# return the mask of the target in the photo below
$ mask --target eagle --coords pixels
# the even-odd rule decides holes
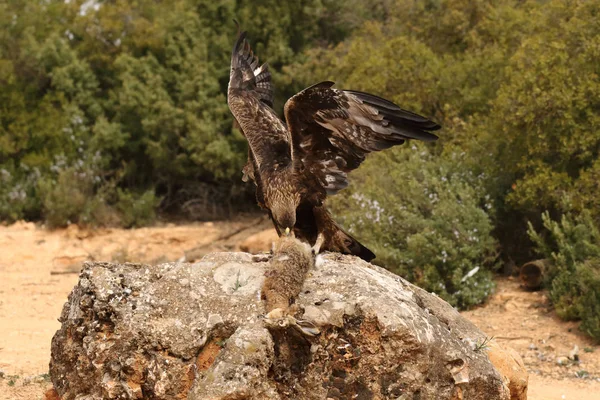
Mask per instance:
[[[248,42],[246,32],[239,32],[232,52],[227,101],[236,122],[248,143],[248,161],[243,170],[243,181],[253,180],[256,186],[256,198],[260,207],[267,210],[279,236],[290,235],[311,244],[316,252],[323,250],[355,255],[367,261],[374,259],[375,254],[341,228],[333,219],[325,204],[327,196],[333,195],[348,186],[348,173],[360,166],[370,152],[385,150],[413,138],[428,142],[438,139],[431,131],[440,130],[440,125],[426,118],[406,110],[383,98],[359,91],[333,88],[335,82],[325,81],[309,86],[286,101],[284,108],[284,122],[273,109],[273,87],[267,62],[260,65]]]

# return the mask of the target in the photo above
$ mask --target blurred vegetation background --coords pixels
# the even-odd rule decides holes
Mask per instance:
[[[519,264],[538,257],[553,260],[546,284],[561,317],[583,320],[582,329],[600,341],[600,199],[598,185],[600,174],[600,0],[358,0],[244,1],[222,0],[122,1],[8,0],[0,3],[0,221],[10,222],[21,219],[43,221],[52,228],[74,223],[96,226],[139,226],[152,223],[157,215],[191,220],[225,218],[256,208],[252,185],[241,184],[241,170],[246,158],[246,142],[233,125],[226,101],[230,51],[237,31],[231,19],[236,18],[248,32],[255,52],[272,66],[278,111],[290,95],[315,82],[333,79],[339,87],[372,92],[441,123],[440,140],[429,147],[415,142],[372,156],[353,174],[351,188],[329,202],[340,221],[378,254],[377,262],[462,308],[483,302],[493,288],[492,274],[501,265]]]

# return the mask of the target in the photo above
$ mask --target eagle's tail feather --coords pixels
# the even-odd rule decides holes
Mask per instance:
[[[343,247],[338,250],[342,253],[355,255],[368,262],[375,258],[375,254],[369,249],[349,234],[338,225],[334,222],[337,231],[335,234],[336,239],[335,242],[338,243],[343,243]]]

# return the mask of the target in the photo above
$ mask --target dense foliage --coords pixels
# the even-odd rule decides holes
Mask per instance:
[[[399,148],[372,156],[352,177],[352,186],[347,195],[331,199],[331,205],[347,226],[379,254],[379,263],[403,274],[462,308],[483,300],[489,291],[489,279],[498,250],[502,259],[521,263],[534,257],[541,239],[527,234],[527,222],[532,233],[551,230],[549,221],[584,221],[591,231],[600,225],[600,132],[600,0],[380,0],[372,2],[319,0],[285,1],[202,0],[140,1],[33,0],[0,3],[0,220],[33,219],[57,226],[73,223],[134,226],[150,223],[156,212],[182,212],[189,218],[215,218],[235,209],[253,209],[252,186],[240,184],[240,170],[245,160],[246,143],[234,127],[226,105],[229,57],[236,29],[231,20],[236,17],[249,32],[255,52],[272,66],[276,88],[276,108],[280,111],[287,96],[316,81],[332,79],[341,87],[371,92],[390,99],[408,109],[430,116],[444,127],[436,145]],[[595,274],[593,256],[584,252],[570,271],[569,279]],[[380,205],[391,219],[370,220],[356,206]],[[562,311],[562,294],[551,295],[562,316],[585,318],[581,312]],[[599,297],[576,295],[573,307],[593,303]],[[548,286],[575,287],[555,273]]]
[[[350,233],[367,240],[377,256],[374,262],[383,266],[413,282],[425,289],[436,293],[453,305],[462,308],[481,303],[490,293],[493,285],[491,269],[496,263],[497,252],[495,240],[491,237],[492,223],[486,211],[492,207],[481,188],[482,177],[475,177],[460,166],[461,160],[456,155],[449,159],[434,156],[423,146],[413,145],[411,149],[393,149],[367,161],[349,189],[349,193],[333,202],[333,210],[340,214],[340,221]]]
[[[580,328],[594,338],[600,341],[600,230],[587,210],[577,216],[563,215],[559,222],[552,220],[547,212],[543,214],[544,229],[537,233],[530,223],[528,232],[535,244],[537,252],[550,261],[550,268],[545,278],[552,301],[559,316],[566,319],[582,319]]]

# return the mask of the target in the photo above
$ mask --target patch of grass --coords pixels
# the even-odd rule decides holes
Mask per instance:
[[[589,376],[589,372],[585,370],[581,370],[576,372],[576,376],[579,378],[588,378]]]
[[[590,353],[594,352],[594,348],[590,347],[584,347],[584,352],[589,353]]]
[[[477,342],[474,349],[475,352],[480,352],[483,350],[488,350],[489,348],[489,343],[493,340],[494,336],[490,336],[492,337],[487,337],[482,340]]]
[[[20,377],[19,375],[6,375],[6,377],[8,380],[7,384],[12,387],[13,386],[15,385],[17,381]]]
[[[240,271],[239,269],[236,276],[236,280],[232,288],[233,292],[235,292],[239,289],[244,286],[248,283],[248,280],[242,281],[240,278]]]

